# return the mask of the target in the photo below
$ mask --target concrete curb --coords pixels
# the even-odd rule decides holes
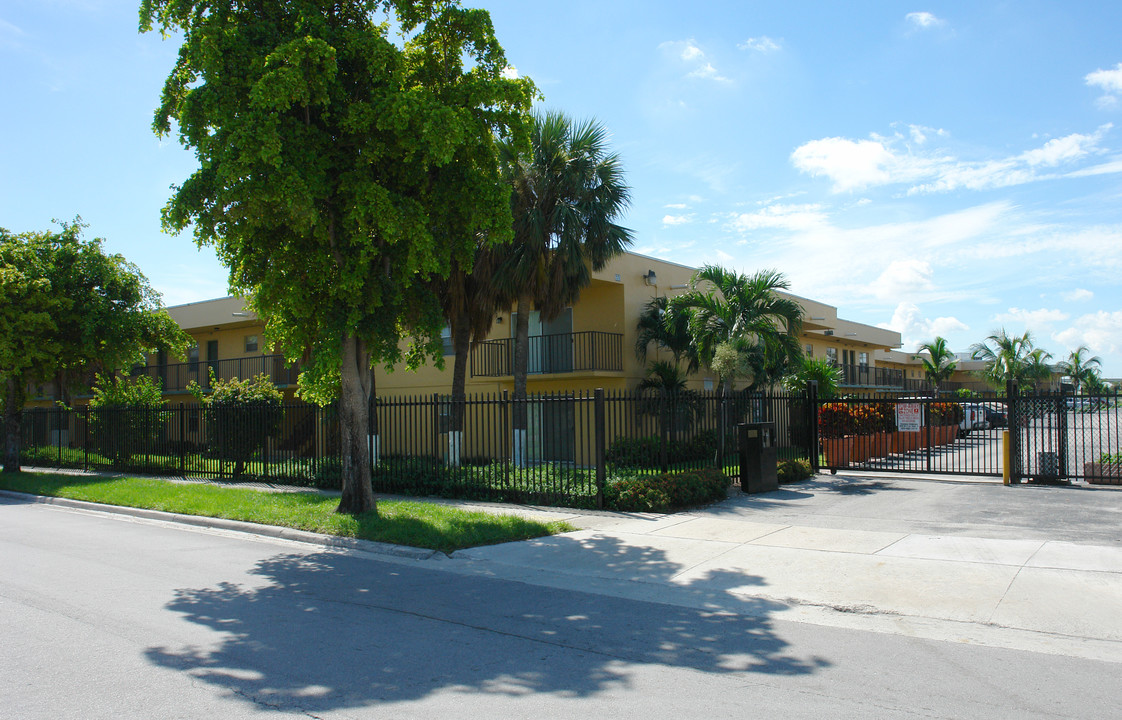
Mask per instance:
[[[70,499],[35,495],[0,489],[0,496],[23,501],[140,518],[244,533],[314,544],[337,549],[346,549],[416,560],[425,560],[441,554],[440,551],[316,533],[278,526],[266,525],[228,519],[189,515],[145,509],[95,503]]]

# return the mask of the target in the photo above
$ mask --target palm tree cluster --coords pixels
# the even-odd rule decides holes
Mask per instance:
[[[689,373],[705,365],[718,375],[724,392],[729,393],[735,380],[746,380],[750,389],[774,385],[802,360],[799,337],[802,327],[802,310],[797,302],[781,294],[790,285],[781,273],[769,270],[746,275],[713,265],[706,265],[693,277],[688,292],[673,298],[657,297],[647,304],[639,319],[636,354],[644,361],[651,343],[671,353],[675,367],[684,362]]]
[[[1077,392],[1102,393],[1108,389],[1101,377],[1101,358],[1091,355],[1088,347],[1083,345],[1071,352],[1066,360],[1051,364],[1053,356],[1042,348],[1035,347],[1033,336],[1028,330],[1021,335],[1009,335],[1003,328],[990,334],[986,340],[971,347],[972,359],[985,361],[984,378],[997,388],[1004,388],[1009,381],[1014,381],[1020,386],[1039,390],[1057,374],[1069,377]]]

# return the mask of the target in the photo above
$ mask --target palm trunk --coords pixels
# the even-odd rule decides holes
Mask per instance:
[[[24,395],[23,377],[9,378],[6,383],[3,418],[5,439],[3,459],[3,471],[8,472],[20,472],[20,466],[21,424]]]
[[[527,401],[528,356],[529,344],[529,317],[531,310],[531,296],[527,293],[519,295],[517,305],[514,344],[514,365],[513,369],[514,389],[513,395],[514,403],[513,413],[514,451],[514,461],[516,465],[524,465],[526,458],[528,414]]]
[[[336,512],[354,515],[377,509],[372,490],[369,445],[369,412],[372,387],[369,355],[365,341],[346,334],[343,339],[339,409],[341,441],[341,452],[342,496]]]

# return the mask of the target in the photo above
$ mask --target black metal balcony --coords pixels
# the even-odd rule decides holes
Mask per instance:
[[[529,337],[528,358],[528,374],[566,373],[588,371],[619,371],[623,370],[622,351],[622,334],[592,331]],[[513,375],[514,338],[483,341],[474,347],[471,354],[471,376],[476,377],[499,377]]]
[[[209,369],[213,368],[215,377],[220,380],[247,379],[264,373],[279,387],[296,384],[300,370],[298,365],[289,365],[282,355],[263,355],[259,356],[213,361],[203,361],[162,365],[150,365],[134,368],[129,374],[134,377],[142,375],[146,375],[160,382],[164,392],[182,392],[193,380],[205,389],[210,387],[210,374]]]
[[[836,366],[841,372],[840,387],[851,388],[855,387],[900,390],[904,389],[905,381],[903,370],[890,368],[875,367],[867,365],[853,364],[840,364]]]

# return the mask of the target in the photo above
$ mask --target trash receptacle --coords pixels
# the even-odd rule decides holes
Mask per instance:
[[[769,422],[742,423],[737,426],[740,465],[740,482],[742,491],[748,493],[770,492],[778,489],[777,466],[777,449],[774,439],[774,424]]]

